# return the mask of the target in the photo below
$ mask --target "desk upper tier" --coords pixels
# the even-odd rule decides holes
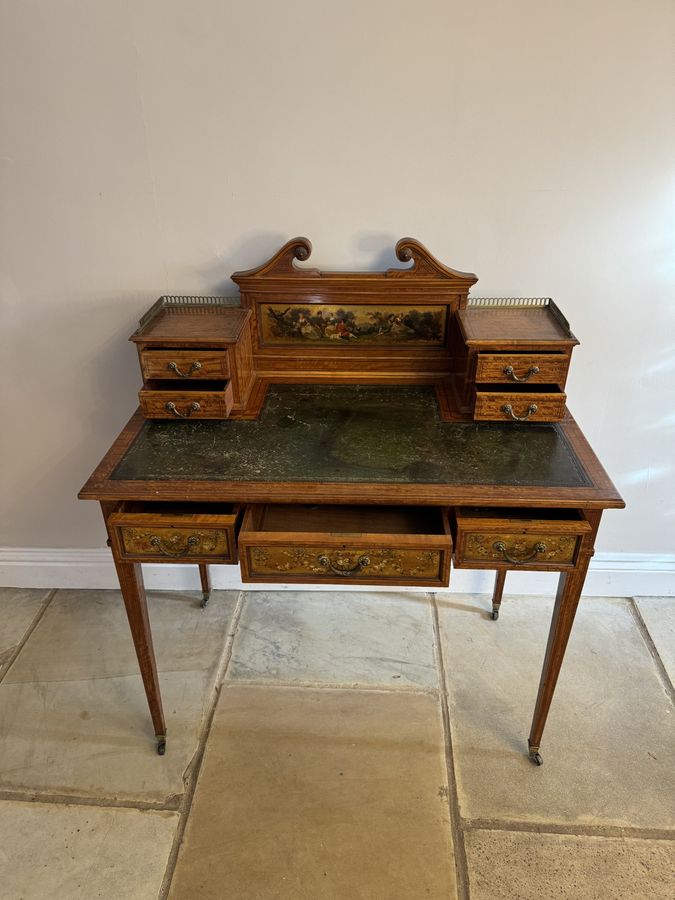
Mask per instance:
[[[442,422],[433,386],[325,385],[271,384],[262,413],[257,420],[147,422],[137,411],[79,494],[81,499],[329,503],[513,505],[600,508],[622,508],[624,503],[570,414],[554,425]]]

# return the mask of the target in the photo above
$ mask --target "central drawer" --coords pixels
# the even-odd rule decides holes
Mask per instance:
[[[446,510],[434,507],[334,506],[269,505],[248,506],[239,536],[239,549],[243,582],[386,584],[408,586],[448,586],[452,541]]]
[[[563,570],[575,566],[583,536],[591,532],[591,526],[580,511],[572,509],[545,509],[457,508],[454,515],[455,537],[454,560],[456,568],[510,568]]]
[[[126,502],[107,519],[110,536],[119,557],[124,560],[184,563],[190,562],[237,563],[236,530],[242,511],[237,504],[199,503],[197,513],[194,507],[187,504]]]

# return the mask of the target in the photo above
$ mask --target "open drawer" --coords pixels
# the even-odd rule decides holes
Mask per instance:
[[[552,422],[561,420],[565,415],[566,395],[557,385],[522,384],[510,391],[501,385],[479,385],[475,391],[474,419],[487,421]]]
[[[196,513],[194,505],[175,503],[147,503],[125,502],[108,519],[109,532],[118,557],[124,560],[183,563],[187,562],[224,564],[237,562],[236,532],[242,511],[241,507],[235,504],[200,503]]]
[[[574,567],[583,537],[592,530],[582,511],[571,509],[473,508],[461,507],[455,510],[453,528],[455,535],[454,561],[457,568],[513,568],[551,570],[562,570]]]
[[[448,586],[452,541],[446,510],[437,507],[387,506],[316,506],[267,504],[248,506],[238,539],[243,582],[342,583],[395,585]]]
[[[139,392],[140,406],[145,417],[153,419],[179,418],[184,419],[222,419],[228,417],[233,405],[233,390],[231,381],[219,380],[212,381],[208,380],[191,382],[183,382],[156,380],[148,380]]]

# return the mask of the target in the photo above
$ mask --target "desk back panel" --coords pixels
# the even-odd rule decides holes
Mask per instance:
[[[412,262],[411,267],[371,273],[327,272],[295,266],[295,260],[306,261],[311,253],[311,243],[303,237],[288,242],[269,262],[253,270],[235,273],[232,278],[240,287],[242,306],[252,311],[253,360],[256,373],[264,378],[312,381],[359,381],[430,382],[452,370],[451,319],[467,302],[468,291],[477,280],[475,275],[450,269],[434,258],[420,243],[407,237],[396,244],[397,257],[403,262]]]

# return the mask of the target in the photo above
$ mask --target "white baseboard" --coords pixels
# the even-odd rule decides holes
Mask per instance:
[[[109,549],[0,548],[0,586],[35,588],[114,588],[118,586]],[[593,558],[584,588],[584,594],[590,596],[675,596],[675,554],[655,554],[599,553]],[[200,589],[197,566],[167,564],[157,565],[144,565],[144,577],[147,588],[194,590]],[[556,573],[514,572],[507,576],[505,593],[522,594],[549,594],[555,591]],[[460,593],[487,593],[491,591],[494,575],[493,571],[452,569],[450,591]],[[213,566],[211,570],[213,586],[218,589],[275,590],[298,589],[297,585],[242,584],[238,566]],[[311,590],[379,590],[383,589],[342,584],[307,586]],[[414,591],[425,590],[421,588],[409,588]]]

